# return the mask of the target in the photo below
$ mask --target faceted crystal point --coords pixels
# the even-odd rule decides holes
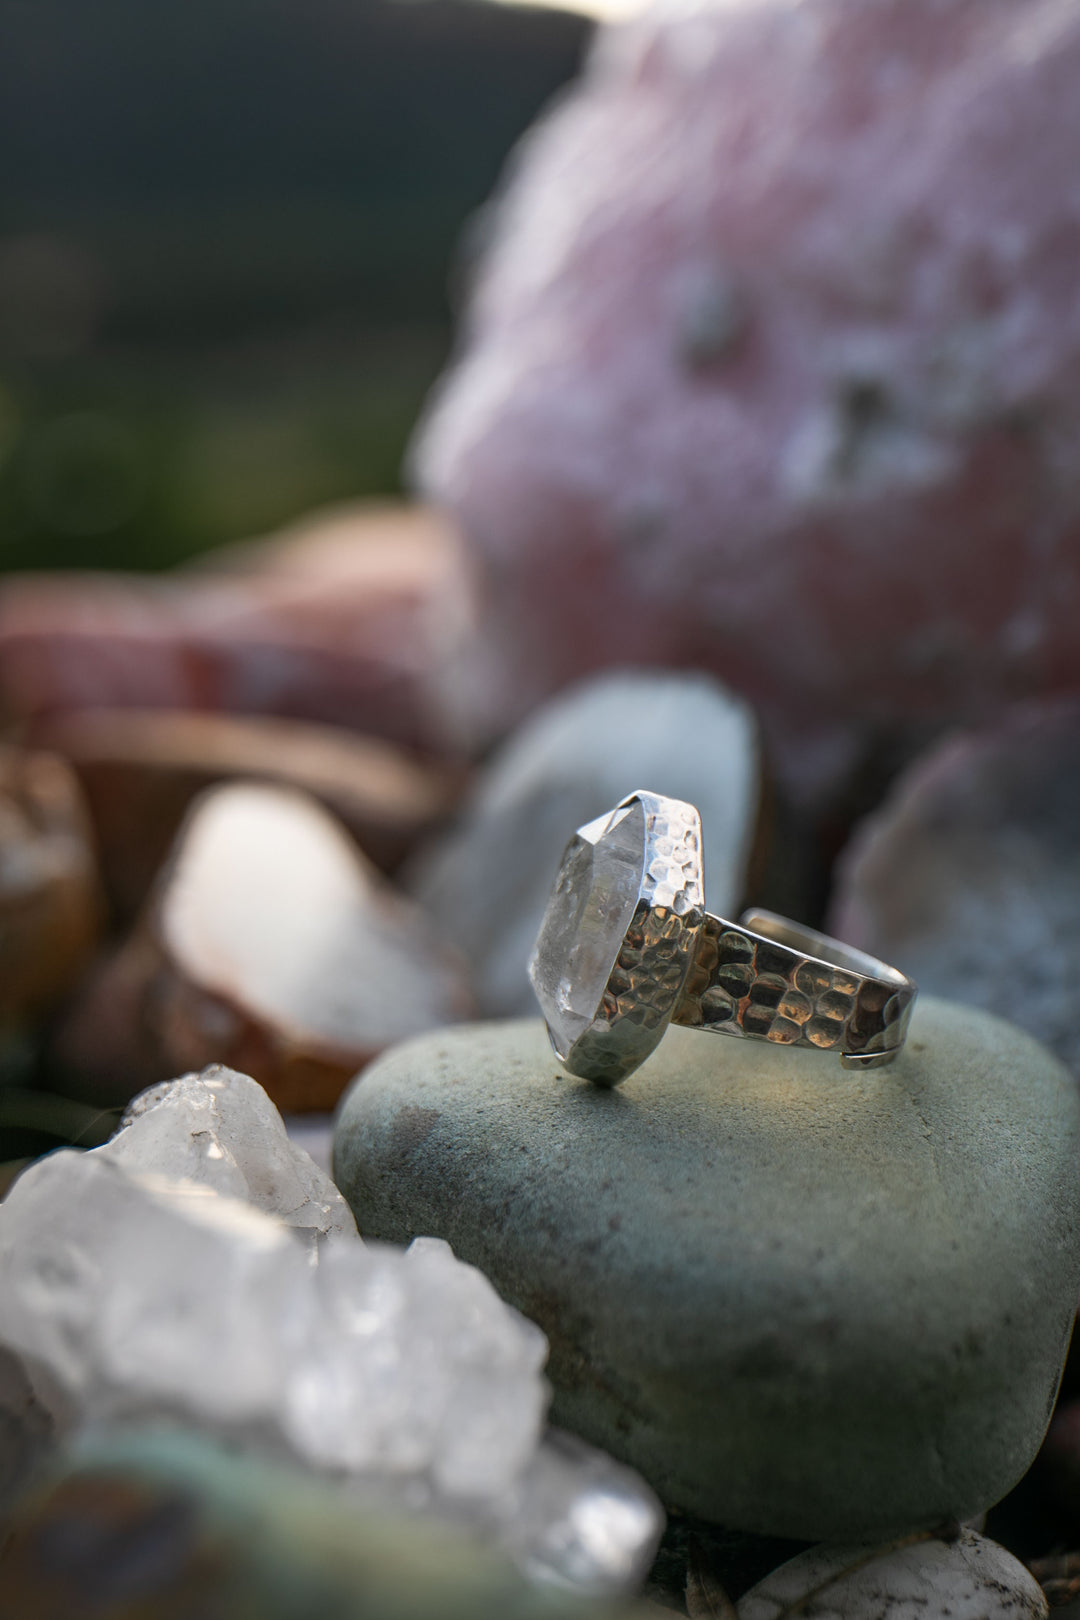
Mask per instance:
[[[104,1147],[93,1150],[94,1158],[111,1160],[129,1173],[160,1176],[205,1185],[221,1195],[247,1201],[293,1228],[317,1251],[326,1241],[359,1241],[351,1212],[330,1178],[287,1134],[281,1116],[262,1087],[249,1077],[219,1064],[148,1089],[132,1100],[118,1132]]]
[[[566,850],[544,917],[529,968],[530,978],[560,1057],[565,1058],[573,1045],[594,1020],[624,936],[634,914],[644,871],[646,844],[646,818],[643,804],[637,800],[580,828]]]

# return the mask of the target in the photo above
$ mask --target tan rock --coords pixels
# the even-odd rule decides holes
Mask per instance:
[[[77,781],[63,761],[49,754],[8,747],[0,749],[0,1030],[14,1028],[46,1011],[71,988],[93,948],[100,922],[97,875],[88,820]]]
[[[102,1101],[218,1061],[255,1077],[280,1109],[306,1111],[331,1109],[347,1081],[369,1058],[399,1039],[467,1015],[470,1005],[462,968],[434,938],[421,912],[391,889],[351,841],[341,824],[307,794],[256,783],[212,787],[193,804],[156,895],[134,937],[101,972],[57,1039],[57,1059]]]
[[[424,764],[388,742],[302,722],[182,711],[117,709],[63,714],[43,723],[34,733],[71,763],[80,781],[93,819],[106,885],[118,912],[130,916],[143,901],[194,797],[215,782],[240,777],[281,783],[306,790],[340,818],[375,864],[388,871],[449,813],[457,796],[457,776],[445,768]]]

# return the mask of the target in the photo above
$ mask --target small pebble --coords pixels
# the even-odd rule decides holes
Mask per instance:
[[[737,1620],[778,1620],[792,1611],[815,1620],[969,1620],[1047,1620],[1048,1606],[1043,1591],[1029,1571],[1003,1547],[971,1530],[962,1529],[954,1540],[918,1539],[906,1546],[902,1537],[894,1543],[815,1547],[787,1562],[753,1587],[737,1604]]]

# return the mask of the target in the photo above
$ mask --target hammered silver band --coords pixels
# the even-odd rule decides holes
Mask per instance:
[[[887,964],[815,930],[758,907],[744,912],[737,925],[706,912],[685,986],[672,1014],[671,1022],[693,1028],[839,1052],[844,1067],[869,1068],[891,1063],[903,1044],[917,990],[913,982]]]

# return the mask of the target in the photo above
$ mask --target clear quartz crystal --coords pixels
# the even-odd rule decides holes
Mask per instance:
[[[548,1347],[540,1330],[501,1301],[483,1274],[456,1260],[447,1243],[422,1239],[407,1252],[354,1240],[331,1245],[315,1269],[300,1234],[249,1204],[192,1181],[172,1182],[97,1155],[65,1150],[28,1168],[0,1207],[0,1346],[47,1371],[81,1422],[110,1423],[170,1418],[292,1457],[318,1471],[427,1485],[433,1500],[482,1502],[500,1497],[529,1461],[542,1435],[549,1390],[541,1374]]]
[[[551,1428],[501,1507],[503,1542],[534,1581],[599,1593],[617,1586],[629,1589],[641,1579],[640,1547],[655,1535],[657,1504],[634,1472],[569,1433]]]
[[[23,1487],[24,1477],[57,1440],[80,1426],[180,1423],[337,1481],[364,1499],[434,1513],[502,1546],[532,1578],[604,1593],[628,1589],[643,1578],[656,1547],[663,1513],[640,1478],[589,1447],[560,1445],[547,1429],[546,1340],[538,1328],[502,1302],[487,1279],[437,1239],[417,1239],[407,1251],[361,1242],[338,1215],[336,1190],[285,1142],[280,1120],[255,1082],[221,1068],[142,1095],[110,1147],[85,1153],[60,1151],[26,1169],[0,1206],[0,1427],[8,1468],[0,1467],[0,1498]]]
[[[646,817],[640,800],[580,827],[564,854],[529,966],[530,978],[560,1057],[564,1057],[593,1021],[636,905],[644,869],[646,842]]]
[[[250,1077],[218,1064],[149,1089],[131,1102],[117,1134],[95,1153],[137,1173],[204,1185],[225,1196],[245,1200],[297,1230],[315,1250],[346,1235],[355,1242],[356,1226],[349,1207],[327,1173],[319,1168],[303,1148],[289,1139],[282,1118],[262,1087]]]

